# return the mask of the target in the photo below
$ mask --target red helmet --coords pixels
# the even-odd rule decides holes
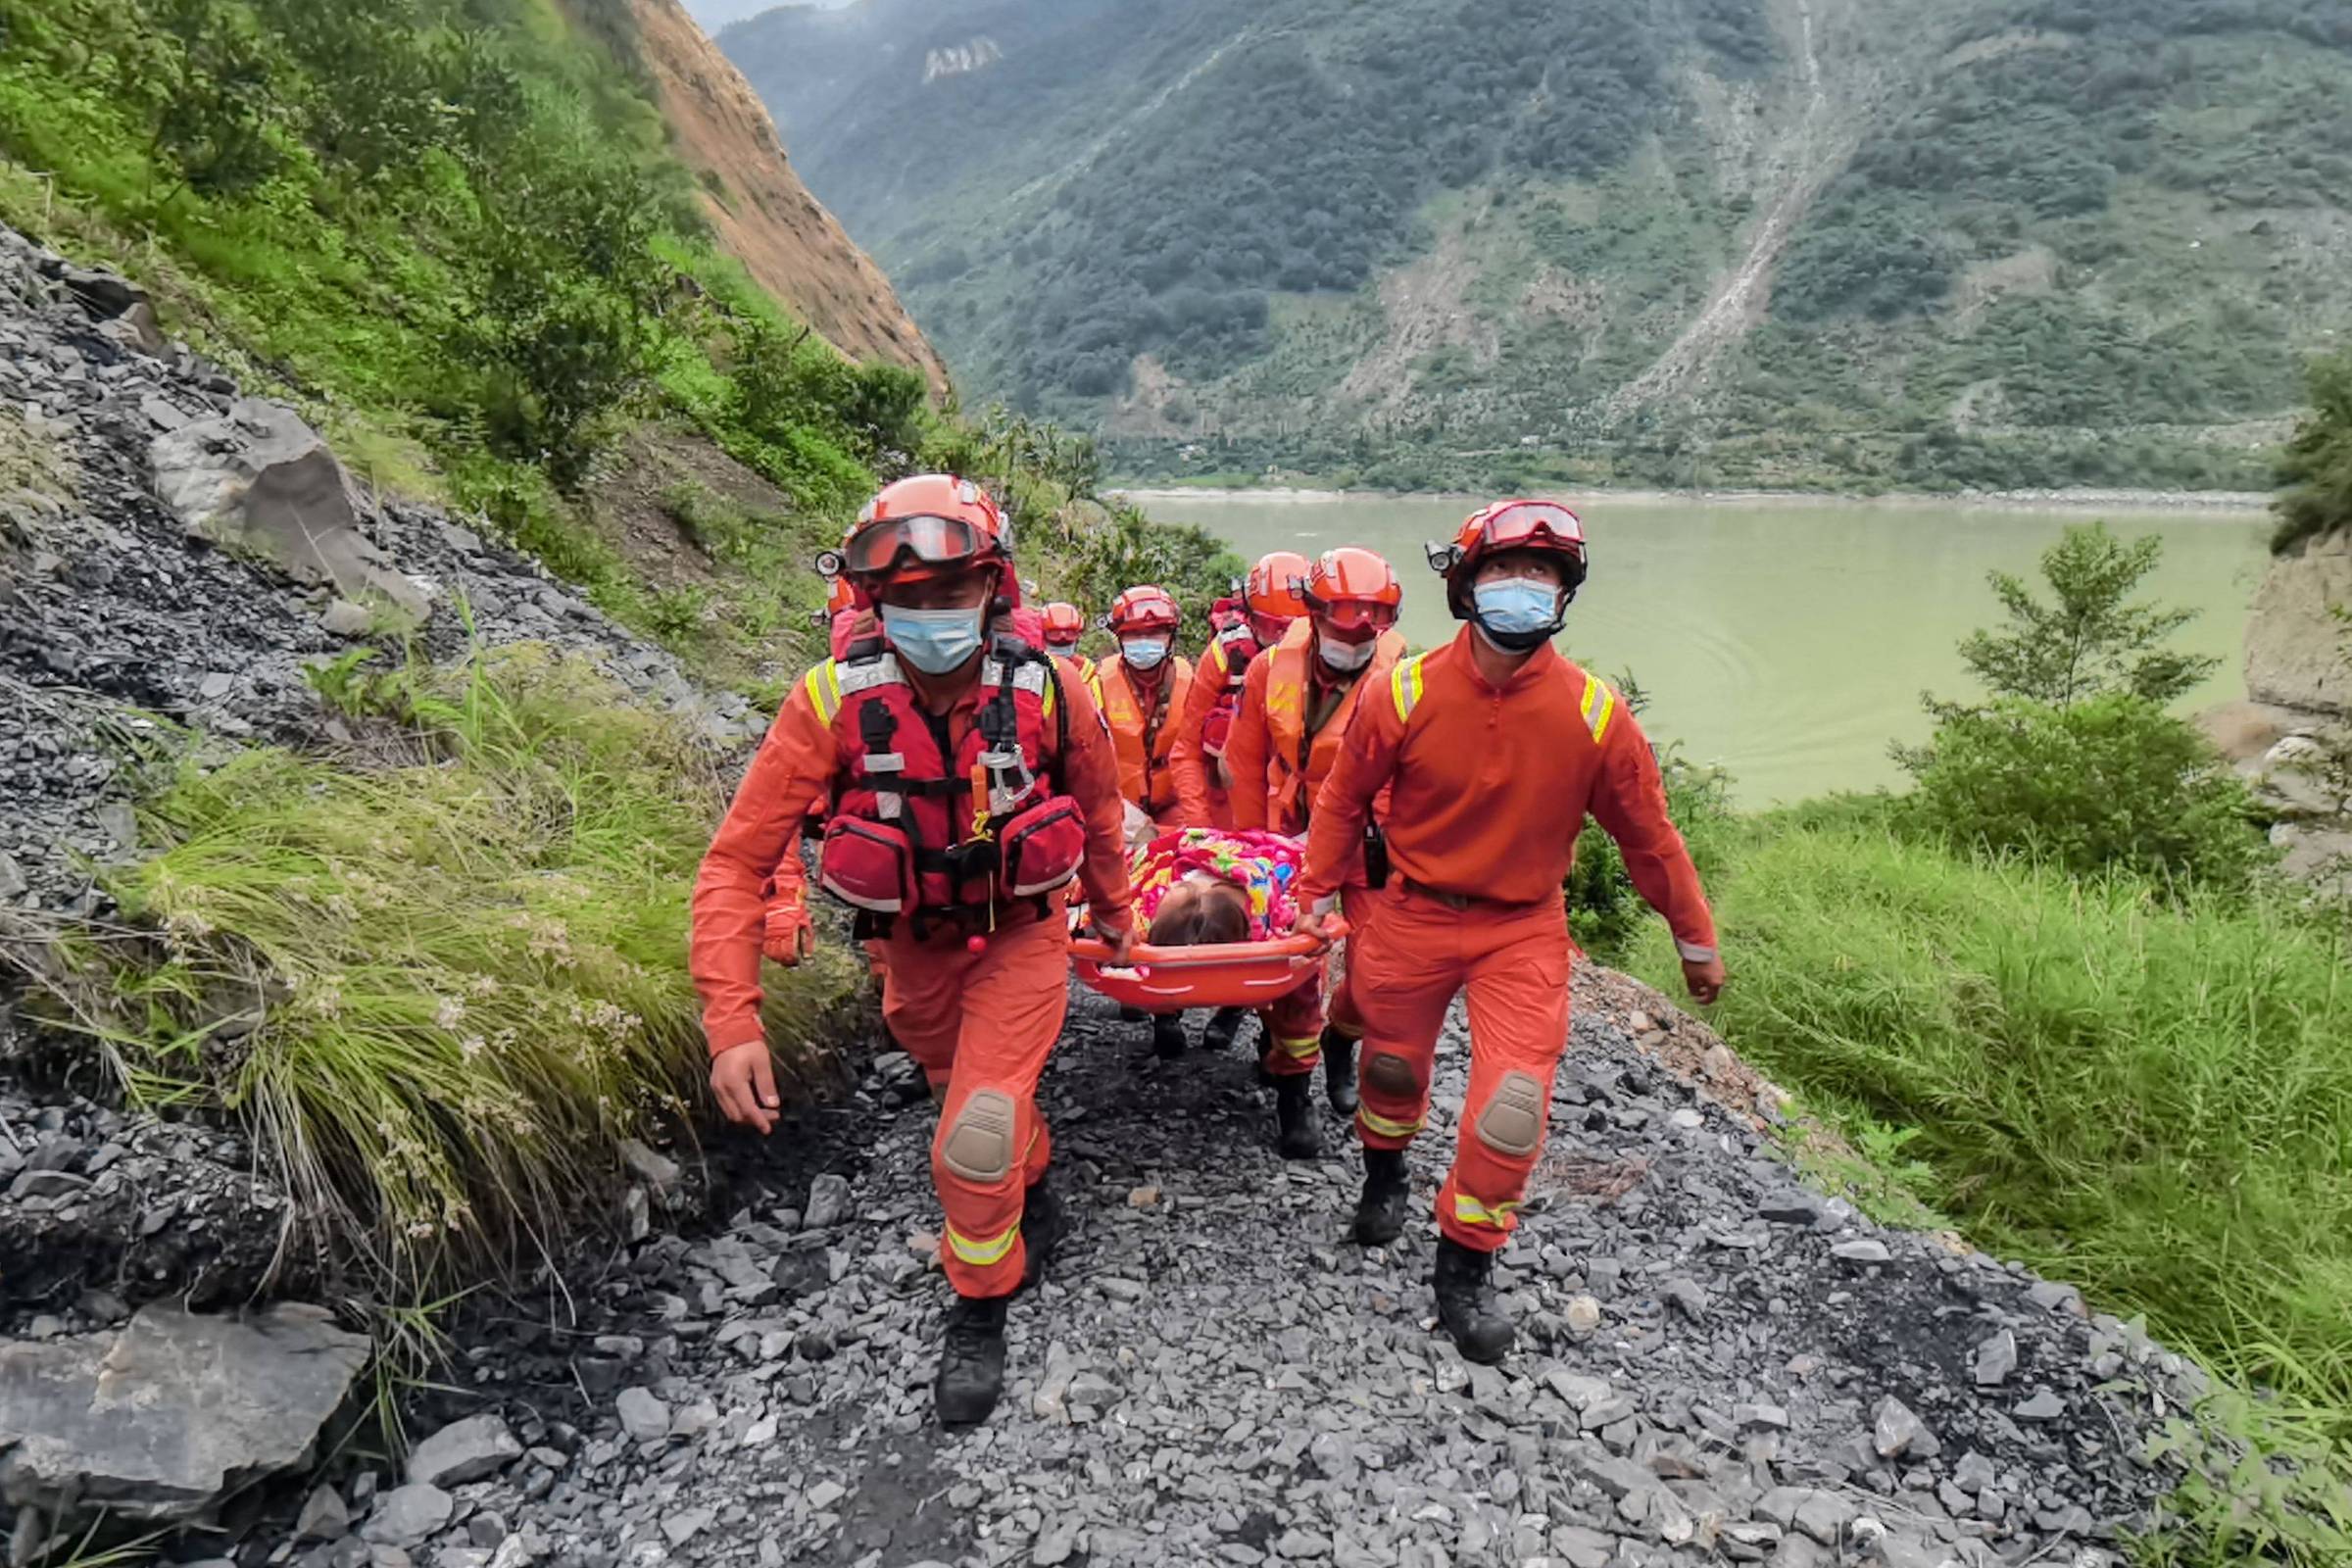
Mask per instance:
[[[1384,630],[1396,623],[1402,597],[1401,587],[1393,566],[1378,553],[1359,547],[1340,547],[1323,553],[1299,586],[1301,598],[1316,620],[1339,628]]]
[[[1242,599],[1237,595],[1218,598],[1210,607],[1209,617],[1212,630],[1221,632],[1242,623],[1247,617]]]
[[[1262,557],[1251,568],[1244,584],[1242,594],[1244,608],[1250,615],[1288,620],[1306,614],[1309,609],[1298,591],[1298,584],[1309,575],[1310,565],[1303,554],[1280,550]]]
[[[1182,619],[1176,600],[1161,587],[1146,584],[1126,589],[1114,600],[1105,623],[1114,635],[1122,636],[1156,631],[1174,632]]]
[[[1425,550],[1431,567],[1446,576],[1448,607],[1456,619],[1471,619],[1471,582],[1479,563],[1490,556],[1511,551],[1540,551],[1563,557],[1567,601],[1572,601],[1587,576],[1587,546],[1580,516],[1563,504],[1541,500],[1512,500],[1494,503],[1468,517],[1450,544],[1429,544]]]
[[[1042,608],[1043,637],[1049,646],[1058,648],[1074,648],[1083,636],[1086,628],[1083,613],[1075,605],[1065,602],[1053,602]]]
[[[1005,591],[1017,597],[1018,585],[1009,570],[1009,532],[1000,510],[986,492],[970,481],[953,475],[911,475],[888,485],[867,503],[844,541],[835,564],[838,570],[867,591],[880,584],[957,573],[976,567],[997,567]]]

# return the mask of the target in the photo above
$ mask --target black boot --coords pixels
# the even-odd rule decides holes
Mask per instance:
[[[1021,1290],[1033,1288],[1043,1276],[1067,1229],[1066,1214],[1045,1177],[1040,1177],[1025,1193],[1022,1222],[1024,1260]]]
[[[1359,1099],[1356,1078],[1356,1040],[1343,1033],[1335,1026],[1327,1026],[1322,1035],[1320,1047],[1328,1099],[1333,1109],[1344,1115],[1352,1116],[1358,1108]]]
[[[1365,1181],[1354,1217],[1353,1236],[1358,1243],[1367,1246],[1385,1246],[1401,1236],[1410,1196],[1409,1176],[1403,1151],[1364,1150]]]
[[[1237,1006],[1216,1009],[1204,1027],[1201,1042],[1202,1050],[1212,1052],[1222,1052],[1231,1048],[1249,1015],[1249,1009]]]
[[[1491,1365],[1503,1359],[1513,1347],[1516,1332],[1503,1311],[1492,1280],[1492,1254],[1468,1248],[1448,1238],[1440,1238],[1432,1282],[1442,1322],[1466,1361]]]
[[[1161,1059],[1172,1059],[1183,1055],[1188,1046],[1182,1014],[1159,1014],[1152,1018],[1152,1042],[1154,1054]]]
[[[1312,1101],[1310,1077],[1304,1073],[1276,1077],[1275,1083],[1280,1153],[1285,1159],[1310,1159],[1319,1157],[1323,1151],[1320,1123]]]
[[[998,1401],[1003,1387],[1006,1355],[1004,1332],[1007,1299],[999,1298],[981,1299],[957,1297],[947,1314],[940,1366],[935,1385],[935,1407],[941,1423],[947,1426],[969,1426],[984,1422]]]

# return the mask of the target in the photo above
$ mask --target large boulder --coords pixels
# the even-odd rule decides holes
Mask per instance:
[[[367,534],[374,510],[325,443],[290,409],[264,400],[242,399],[225,415],[159,434],[149,449],[156,493],[190,529],[227,548],[269,561],[305,584],[330,586],[347,601],[387,601],[414,619],[429,613],[429,597],[418,583],[401,573]]]
[[[250,1317],[194,1315],[173,1306],[149,1306],[117,1333],[0,1345],[0,1499],[59,1521],[97,1511],[134,1523],[172,1523],[197,1517],[223,1492],[252,1478],[309,1463],[316,1438],[368,1360],[366,1337],[342,1331],[318,1307],[287,1303]]]
[[[2299,554],[2274,560],[2254,597],[2244,649],[2248,691],[2256,702],[2317,714],[2352,717],[2352,659],[2346,658],[2346,628],[2333,612],[2339,607],[2352,607],[2352,531],[2310,542]]]

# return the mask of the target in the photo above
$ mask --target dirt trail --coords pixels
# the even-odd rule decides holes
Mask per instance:
[[[1686,392],[1705,380],[1722,355],[1761,319],[1768,298],[1768,283],[1797,225],[1825,187],[1843,170],[1857,148],[1866,119],[1859,103],[1831,96],[1821,65],[1818,34],[1827,26],[1812,0],[1796,0],[1797,33],[1807,96],[1800,119],[1784,136],[1776,157],[1774,192],[1758,218],[1740,265],[1720,281],[1707,304],[1653,366],[1611,397],[1607,413],[1618,419],[1643,407]]]

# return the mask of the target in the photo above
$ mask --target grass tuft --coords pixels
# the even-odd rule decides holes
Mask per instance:
[[[2352,1465],[2352,979],[2340,934],[2284,904],[2164,892],[2130,874],[2079,879],[2021,861],[1973,858],[1873,828],[1866,812],[1755,820],[1725,836],[1719,911],[1734,976],[1715,1020],[1733,1046],[1842,1126],[1862,1128],[1903,1166],[1905,1197],[1954,1220],[1977,1245],[2075,1283],[2118,1314],[2144,1313],[2153,1331],[2242,1389],[2266,1390],[2221,1427],[2253,1451],[2303,1456],[2300,1462],[2255,1468],[2277,1484],[2215,1499],[2184,1494],[2159,1556],[2178,1563],[2246,1559],[2204,1554],[2222,1527],[2305,1562],[2345,1561],[2298,1544],[2294,1532],[2345,1514],[2342,1488]],[[1660,981],[1676,968],[1669,945],[1652,930],[1638,967]],[[2311,1538],[2352,1553],[2341,1529]],[[2300,1506],[2286,1523],[2275,1504],[2290,1495]]]
[[[368,678],[347,661],[322,673],[321,686],[346,702],[401,713],[379,765],[356,767],[273,750],[247,751],[215,770],[187,761],[142,813],[155,858],[118,874],[112,891],[155,938],[78,944],[61,991],[103,1045],[134,1102],[214,1108],[243,1119],[324,1235],[359,1241],[389,1300],[412,1300],[461,1288],[500,1262],[551,1250],[571,1221],[621,1188],[618,1141],[682,1118],[704,1064],[697,1001],[686,971],[687,891],[724,796],[716,763],[670,721],[627,706],[600,675],[534,650],[506,650],[443,673],[421,668]],[[837,955],[770,984],[772,1038],[805,1062],[853,968]]]

